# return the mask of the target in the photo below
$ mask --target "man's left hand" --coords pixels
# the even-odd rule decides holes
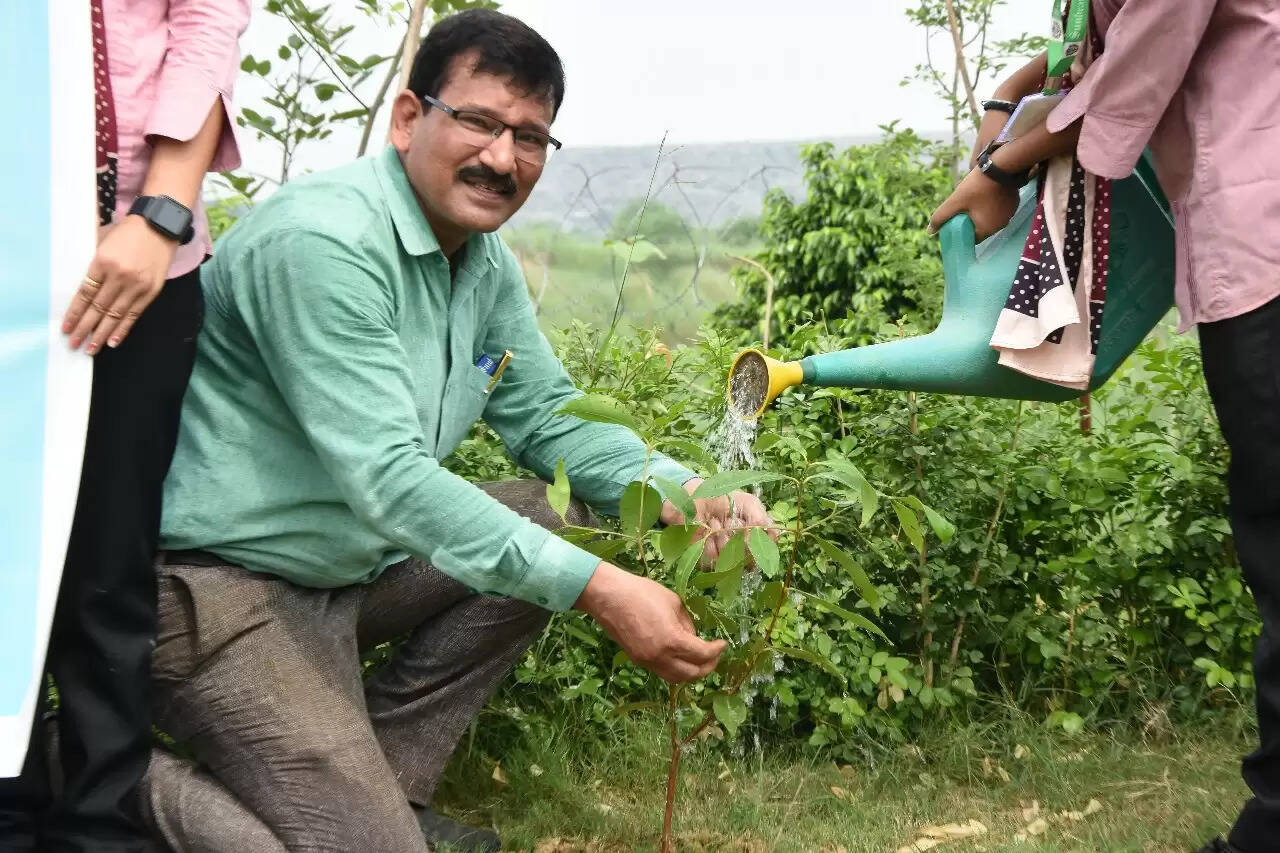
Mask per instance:
[[[735,530],[746,527],[763,527],[773,540],[778,538],[778,532],[763,503],[753,494],[743,491],[735,491],[729,495],[716,498],[694,499],[697,514],[695,521],[701,525],[697,538],[707,537],[705,559],[714,561]],[[667,525],[687,523],[684,516],[668,501],[663,504],[660,520]],[[704,480],[695,478],[684,484],[684,490],[691,495]]]
[[[932,216],[929,225],[929,233],[936,233],[948,220],[961,213],[967,213],[973,221],[977,239],[980,242],[1005,227],[1016,212],[1020,201],[1019,190],[999,184],[976,169],[968,174]]]

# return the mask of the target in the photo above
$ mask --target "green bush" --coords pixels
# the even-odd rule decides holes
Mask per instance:
[[[1259,622],[1239,575],[1223,515],[1225,454],[1204,387],[1193,341],[1148,341],[1094,401],[1094,430],[1083,435],[1076,406],[812,388],[785,397],[764,418],[757,450],[761,468],[788,473],[825,458],[848,459],[881,489],[917,495],[957,526],[946,545],[930,540],[923,560],[892,513],[880,512],[866,528],[847,512],[821,523],[820,534],[856,556],[879,590],[883,608],[874,616],[855,591],[846,572],[814,547],[800,553],[798,585],[875,619],[890,642],[855,631],[840,616],[807,607],[785,610],[778,641],[815,649],[849,679],[847,685],[820,667],[791,661],[760,693],[752,717],[766,736],[803,738],[813,745],[851,752],[859,734],[904,738],[928,720],[992,700],[1013,703],[1069,731],[1092,721],[1138,717],[1156,706],[1189,715],[1236,701],[1250,688],[1249,661]],[[566,364],[579,381],[622,402],[628,411],[665,421],[659,446],[710,474],[715,462],[699,449],[722,415],[725,372],[735,346],[731,336],[708,331],[697,346],[678,348],[667,361],[654,333],[616,338],[599,354],[600,333],[578,324],[556,341]],[[604,725],[619,705],[661,700],[658,689],[640,670],[616,657],[616,648],[582,615],[558,616],[495,705],[518,719],[563,713],[566,701],[587,719]],[[457,472],[481,481],[516,474],[494,437],[481,425],[450,462]],[[838,491],[814,490],[798,508],[763,487],[776,520],[824,519],[843,499]],[[811,326],[795,331],[781,357],[848,346],[853,338]]]
[[[911,132],[888,127],[883,141],[837,152],[829,142],[808,146],[802,151],[807,195],[799,202],[776,190],[767,195],[760,230],[767,247],[755,257],[775,279],[770,340],[781,341],[805,322],[852,318],[855,343],[866,343],[883,322],[905,318],[924,323],[937,314],[940,302],[941,265],[935,241],[924,232],[931,212],[950,189],[954,180],[942,150]],[[736,275],[742,298],[716,313],[723,328],[758,329],[765,297],[766,277],[756,269],[742,268]]]

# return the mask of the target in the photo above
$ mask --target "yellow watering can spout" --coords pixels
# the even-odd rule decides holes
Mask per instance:
[[[728,381],[728,397],[732,408],[743,418],[749,420],[757,419],[774,399],[784,391],[805,381],[800,361],[782,362],[767,356],[755,349],[746,349],[738,354],[731,368]]]

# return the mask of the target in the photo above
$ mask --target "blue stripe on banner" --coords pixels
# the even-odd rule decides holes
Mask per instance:
[[[6,130],[0,134],[0,243],[0,394],[6,402],[0,423],[0,514],[6,533],[0,556],[0,716],[17,714],[31,685],[36,647],[36,611],[41,553],[45,396],[50,295],[50,185],[51,181],[49,0],[26,0],[0,3],[0,108],[6,117]]]

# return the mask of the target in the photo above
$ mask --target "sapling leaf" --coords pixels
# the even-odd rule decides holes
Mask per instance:
[[[822,469],[815,476],[833,479],[843,484],[852,490],[860,493],[868,481],[858,468],[847,460],[836,458],[829,458],[817,463],[816,467]]]
[[[869,605],[878,609],[881,601],[879,591],[870,580],[865,571],[857,560],[830,541],[823,539],[818,539],[818,545],[825,556],[845,571]]]
[[[730,738],[736,737],[738,730],[747,717],[748,709],[742,697],[737,694],[728,694],[722,692],[715,695],[712,700],[712,710]]]
[[[570,501],[571,491],[565,468],[565,460],[559,459],[555,470],[553,482],[547,485],[546,490],[547,499],[551,507],[555,510],[561,521],[567,523],[566,516]]]
[[[635,536],[651,529],[659,518],[662,502],[662,495],[653,487],[635,480],[626,487],[619,505],[619,515],[622,532],[630,536]]]
[[[702,499],[720,497],[753,485],[785,479],[783,475],[764,471],[745,471],[725,471],[708,478],[701,483],[692,495],[696,499]]]
[[[861,501],[862,511],[861,526],[864,528],[869,525],[875,514],[878,508],[879,496],[878,490],[868,482],[861,487]]]
[[[673,525],[663,530],[659,538],[659,550],[665,563],[675,562],[689,546],[697,530],[696,525]]]
[[[805,599],[821,609],[846,621],[849,627],[855,627],[876,635],[888,641],[888,637],[884,633],[875,623],[863,616],[812,594],[801,592]]]
[[[844,673],[840,670],[825,656],[810,650],[793,647],[776,646],[774,650],[782,655],[809,663],[817,666],[838,679],[842,685],[848,685]]]
[[[706,546],[706,539],[688,545],[681,555],[676,567],[674,584],[675,592],[682,596],[688,588],[689,581],[701,558]]]
[[[894,499],[892,504],[902,528],[908,539],[918,552],[924,550],[924,540],[918,517],[913,509],[904,501]]]
[[[732,631],[736,631],[737,626],[714,600],[704,595],[691,596],[685,600],[685,606],[693,617],[704,627],[723,634],[727,634]]]
[[[784,600],[784,587],[782,581],[772,581],[761,586],[754,596],[756,604],[766,611],[775,611]]]
[[[745,565],[747,556],[745,530],[734,534],[724,546],[717,557],[715,568],[715,573],[722,573],[732,571]]]
[[[739,562],[735,565],[731,565],[728,569],[697,573],[693,578],[691,584],[694,589],[706,589],[719,586],[723,582],[731,580],[740,576],[743,563]]]
[[[683,514],[686,525],[694,522],[696,515],[696,507],[692,496],[679,484],[667,478],[652,475],[652,479],[666,500],[670,502]]]
[[[601,394],[589,394],[572,400],[556,412],[560,415],[575,416],[584,420],[601,423],[622,425],[634,431],[640,431],[639,422],[618,402],[612,398]]]
[[[627,546],[628,540],[620,538],[608,538],[586,543],[581,545],[583,549],[604,561],[610,561]]]
[[[701,446],[694,442],[682,439],[671,439],[662,441],[663,448],[679,451],[686,459],[696,462],[701,470],[712,473],[718,472],[719,468],[717,461]]]
[[[748,538],[749,552],[756,565],[766,577],[773,577],[778,573],[780,566],[780,556],[778,546],[763,528],[754,527],[749,529]]]
[[[769,432],[759,438],[755,443],[755,452],[761,452],[766,451],[779,441],[781,437],[777,432]]]
[[[931,527],[942,543],[946,544],[952,539],[956,531],[955,526],[941,515],[914,496],[903,499],[915,509],[924,513]]]
[[[954,536],[956,531],[955,526],[949,521],[934,510],[926,505],[924,511],[931,527],[942,543],[949,543]]]

